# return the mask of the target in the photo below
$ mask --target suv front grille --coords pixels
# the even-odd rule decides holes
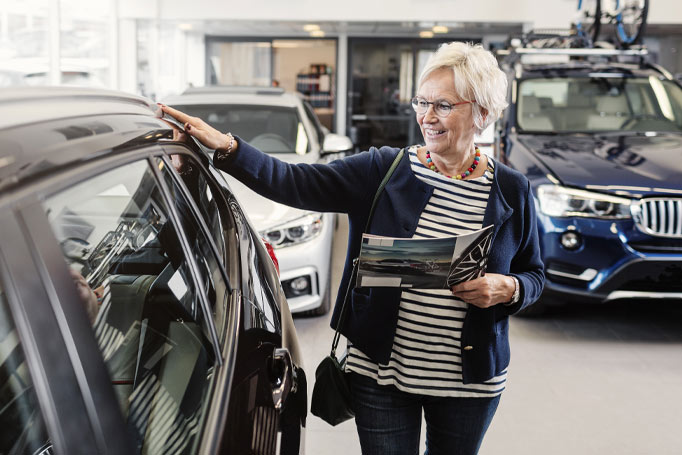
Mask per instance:
[[[637,227],[643,232],[653,236],[673,238],[682,238],[682,198],[647,198],[633,204],[631,207],[632,215]]]

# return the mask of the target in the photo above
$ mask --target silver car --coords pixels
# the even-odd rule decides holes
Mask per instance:
[[[207,87],[189,89],[182,94],[168,99],[163,102],[191,115],[199,117],[221,131],[233,133],[263,151],[291,163],[307,163],[326,162],[352,149],[352,144],[349,138],[331,133],[322,126],[310,105],[298,94],[286,92],[278,88],[256,87]],[[331,305],[330,272],[331,247],[336,215],[331,213],[309,212],[285,206],[259,196],[228,175],[229,184],[254,225],[264,238],[274,246],[279,261],[281,282],[292,312],[302,312],[318,315],[327,313]]]

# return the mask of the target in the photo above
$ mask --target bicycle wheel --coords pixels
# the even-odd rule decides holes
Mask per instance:
[[[578,5],[575,23],[573,24],[576,34],[582,37],[589,39],[592,43],[597,40],[599,34],[601,22],[601,4],[600,0],[578,0]]]
[[[627,45],[634,44],[640,41],[644,33],[648,12],[649,0],[616,0],[616,35],[618,42],[622,45]]]

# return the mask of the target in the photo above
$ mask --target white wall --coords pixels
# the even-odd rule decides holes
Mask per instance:
[[[502,22],[529,23],[535,28],[566,27],[576,8],[577,0],[486,0],[475,2],[460,0],[288,0],[194,0],[190,2],[183,0],[157,0],[146,2],[135,0],[118,0],[122,17],[154,16],[157,4],[159,17],[165,19],[190,20],[267,20],[290,21],[375,21]],[[682,8],[679,0],[652,0],[649,16],[650,23],[671,24],[682,24]]]

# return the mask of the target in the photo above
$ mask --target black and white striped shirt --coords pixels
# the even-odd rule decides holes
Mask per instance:
[[[461,370],[461,331],[468,304],[454,297],[449,290],[406,289],[402,291],[397,327],[389,363],[378,365],[372,361],[357,348],[350,346],[346,369],[375,379],[379,385],[393,385],[402,391],[424,395],[458,397],[489,397],[501,394],[504,389],[506,380],[506,370],[499,375],[483,383],[463,384]],[[408,150],[412,170],[419,179],[433,186],[434,191],[421,215],[413,238],[440,238],[472,232],[481,228],[491,186],[493,180],[494,162],[489,157],[488,166],[483,176],[468,180],[455,180],[436,173],[425,167],[416,157],[417,145]]]

